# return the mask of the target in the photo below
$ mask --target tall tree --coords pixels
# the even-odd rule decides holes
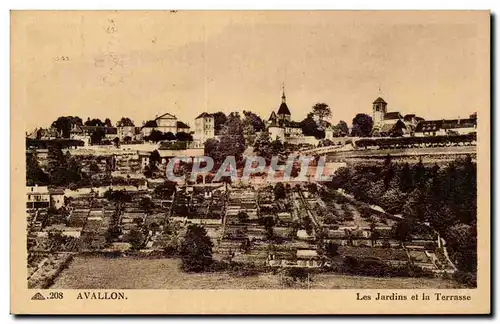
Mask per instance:
[[[105,137],[105,135],[106,135],[104,130],[100,128],[96,129],[95,129],[90,136],[90,141],[91,145],[99,145]]]
[[[254,145],[254,152],[258,155],[267,159],[271,159],[272,155],[272,153],[270,149],[270,146],[271,140],[269,132],[265,131],[262,131],[256,139]]]
[[[29,186],[40,185],[44,185],[48,184],[48,176],[42,169],[39,164],[37,157],[33,154],[28,154],[26,161],[26,185]]]
[[[216,135],[220,134],[223,128],[223,126],[226,122],[227,120],[227,116],[222,112],[217,112],[211,115],[214,117],[214,131]]]
[[[82,120],[80,117],[68,116],[62,116],[64,117],[59,117],[57,120],[52,123],[51,127],[56,129],[61,133],[63,138],[69,138],[70,136],[70,132],[73,127],[74,126],[78,125],[79,126],[83,125]]]
[[[373,127],[373,122],[372,117],[368,116],[370,115],[360,113],[356,115],[353,119],[352,124],[353,125],[352,132],[352,136],[366,137],[370,137]]]
[[[122,117],[117,123],[117,127],[121,127],[134,126],[134,124],[132,120],[130,118],[126,117]]]
[[[245,149],[245,140],[243,132],[243,127],[239,113],[233,112],[229,116],[222,130],[222,135],[219,142],[218,147],[218,154],[219,156],[217,160],[218,162],[222,162],[227,156],[234,156],[237,161],[241,160],[243,153]]]
[[[331,116],[331,110],[329,106],[325,103],[316,103],[312,108],[312,113],[319,118],[320,121],[324,121],[322,120]]]
[[[184,132],[179,132],[175,134],[177,140],[183,142],[189,142],[193,141],[193,136],[191,134]]]
[[[87,126],[100,126],[98,127],[104,126],[104,122],[103,122],[99,119],[94,118],[92,119],[88,118],[84,125]]]
[[[345,121],[341,120],[338,124],[333,127],[333,132],[335,137],[341,137],[349,135],[349,129],[347,124]]]
[[[252,128],[254,132],[260,132],[264,130],[265,130],[265,124],[261,117],[250,111],[243,111],[244,117],[244,124],[249,124]]]
[[[300,124],[302,131],[305,136],[313,136],[318,139],[324,138],[325,136],[325,132],[319,129],[318,130],[318,125],[314,119],[313,117],[313,113],[309,113],[305,119],[300,122]]]
[[[191,272],[201,272],[207,269],[212,263],[212,250],[213,244],[207,234],[205,228],[197,225],[189,225],[185,238],[180,247],[180,253],[182,260],[182,267],[184,271]]]
[[[209,139],[204,143],[204,153],[205,155],[210,157],[215,160],[215,159],[219,158],[217,157],[218,147],[219,142],[217,139],[213,138]]]

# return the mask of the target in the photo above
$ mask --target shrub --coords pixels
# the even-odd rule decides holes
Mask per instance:
[[[476,274],[468,272],[460,271],[454,272],[453,279],[462,284],[463,284],[469,288],[476,288],[477,286],[477,278]]]

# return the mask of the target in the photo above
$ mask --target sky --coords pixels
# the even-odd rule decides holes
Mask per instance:
[[[11,13],[11,91],[12,108],[23,112],[22,122],[26,131],[39,127],[47,127],[59,116],[77,115],[83,118],[110,118],[114,124],[122,117],[129,117],[139,126],[145,121],[167,112],[192,126],[196,116],[202,112],[225,112],[251,110],[266,119],[280,105],[282,82],[285,86],[288,106],[294,120],[301,121],[317,102],[326,102],[332,110],[331,122],[346,121],[349,125],[357,113],[372,113],[372,102],[380,95],[388,102],[388,111],[399,111],[403,114],[414,113],[426,119],[466,118],[473,112],[489,107],[489,14],[484,12],[412,12],[332,12],[328,11],[274,12],[132,11],[43,12],[27,11]]]

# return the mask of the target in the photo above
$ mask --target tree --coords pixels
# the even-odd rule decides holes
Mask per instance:
[[[303,227],[306,231],[306,232],[310,237],[313,233],[313,229],[314,230],[312,221],[308,215],[304,218],[303,219]]]
[[[270,216],[267,216],[262,219],[262,222],[265,228],[266,233],[266,237],[269,241],[270,240],[274,238],[274,227],[276,223],[274,217]]]
[[[196,225],[189,225],[185,238],[180,247],[180,253],[182,260],[182,267],[184,271],[191,272],[201,272],[207,269],[212,263],[212,250],[213,244],[208,236],[206,231],[203,227]]]
[[[323,121],[324,118],[327,118],[331,116],[331,110],[329,106],[325,103],[316,103],[313,107],[312,109],[312,113],[319,118],[320,121]]]
[[[113,140],[114,145],[117,147],[119,147],[120,141],[121,140],[117,137],[116,136]]]
[[[400,184],[399,186],[403,193],[404,192],[408,192],[412,190],[414,186],[413,180],[413,176],[408,163],[406,161],[401,169],[399,173],[399,178]]]
[[[213,138],[209,139],[204,143],[204,152],[205,156],[208,156],[215,160],[220,157],[217,156],[218,148],[219,141],[217,139]]]
[[[220,163],[224,161],[227,156],[235,156],[236,161],[240,161],[243,153],[245,149],[245,140],[243,132],[243,126],[240,117],[238,113],[233,112],[229,116],[221,131],[222,133],[218,147],[218,151],[215,160]]]
[[[305,119],[300,122],[301,130],[302,128],[303,135],[308,136],[313,136],[318,139],[324,138],[325,136],[325,132],[321,130],[318,129],[318,125],[314,119],[313,117],[314,117],[313,113],[309,113]]]
[[[134,125],[133,121],[130,118],[126,117],[122,117],[117,123],[117,127],[133,127]]]
[[[335,243],[331,242],[327,242],[324,246],[324,253],[327,257],[332,258],[333,258],[339,255],[339,245]]]
[[[57,129],[58,132],[61,133],[63,138],[69,138],[71,129],[76,125],[81,126],[83,125],[82,120],[80,117],[66,116],[64,117],[60,117],[55,121],[51,124],[51,127]]]
[[[392,234],[394,238],[402,242],[408,241],[415,227],[416,223],[414,219],[409,218],[405,218],[393,226],[392,230]]]
[[[106,118],[104,122],[104,126],[108,127],[112,127],[112,124],[110,119],[108,118]]]
[[[403,206],[402,210],[404,217],[410,217],[416,219],[420,221],[426,221],[426,213],[425,190],[419,189],[421,188],[416,188],[409,194]]]
[[[93,145],[97,145],[101,144],[102,139],[105,138],[105,132],[102,128],[98,128],[94,130],[90,136],[90,144]]]
[[[87,126],[96,126],[100,127],[104,126],[104,123],[99,119],[93,118],[92,120],[89,118],[88,118],[84,125]]]
[[[176,140],[177,139],[176,134],[175,136],[172,132],[168,132],[166,133],[165,134],[165,140],[172,141]]]
[[[159,150],[153,150],[150,155],[149,158],[149,163],[150,167],[156,168],[156,165],[160,163],[161,163],[161,157],[158,151]]]
[[[397,188],[391,188],[386,191],[379,199],[379,205],[384,208],[386,212],[391,213],[397,213],[401,212],[402,206],[406,200],[407,195],[403,193]]]
[[[284,145],[278,138],[270,143],[269,149],[270,149],[272,156],[276,156],[284,152]]]
[[[44,172],[40,166],[37,158],[35,154],[28,154],[26,161],[26,186],[43,185],[47,185],[49,181],[48,175]]]
[[[474,227],[462,223],[458,223],[449,228],[446,232],[445,235],[447,247],[449,248],[450,256],[458,268],[463,271],[476,273],[477,264],[477,234]]]
[[[244,117],[245,117],[244,122],[244,124],[249,124],[252,128],[254,133],[256,132],[260,132],[265,130],[265,124],[261,117],[250,111],[243,111]]]
[[[153,128],[158,126],[156,120],[149,120],[144,123],[143,127]]]
[[[167,199],[169,198],[175,193],[177,184],[175,182],[168,180],[164,180],[166,181],[162,184],[156,187],[153,192],[155,196],[156,196],[161,199]]]
[[[147,214],[151,213],[151,212],[155,206],[150,197],[145,197],[141,199],[139,203],[139,207]]]
[[[146,140],[156,143],[160,141],[165,140],[166,138],[165,134],[160,131],[153,129],[149,135],[150,136],[146,136],[145,139]]]
[[[183,132],[177,132],[175,136],[178,141],[185,142],[192,142],[193,140],[193,136],[190,134]],[[165,138],[166,140],[166,135]]]
[[[254,152],[258,155],[265,158],[265,159],[270,160],[272,156],[272,153],[270,149],[271,140],[270,135],[268,131],[262,131],[256,139],[254,145]]]
[[[238,221],[241,223],[246,223],[244,222],[248,221],[249,217],[247,213],[243,211],[240,211],[237,215]]]
[[[337,125],[333,126],[333,135],[336,137],[341,137],[349,135],[349,129],[347,124],[345,121],[341,120]]]
[[[216,135],[219,135],[223,128],[223,125],[226,123],[227,119],[226,115],[222,112],[217,112],[213,114],[212,115],[214,119],[214,131]]]
[[[140,231],[136,229],[132,229],[127,236],[127,242],[129,242],[131,244],[131,248],[134,250],[139,250],[142,246],[144,242],[144,236],[141,231]]]
[[[368,137],[372,135],[371,134],[373,126],[373,121],[371,117],[369,115],[360,113],[355,116],[352,122],[353,127],[351,135],[354,136],[364,137]]]
[[[89,166],[89,170],[93,173],[96,174],[94,173],[99,173],[100,171],[100,169],[96,162],[97,161],[92,161]]]
[[[274,187],[273,192],[274,190],[275,200],[287,198],[286,197],[286,192],[285,187],[282,182],[278,182]]]

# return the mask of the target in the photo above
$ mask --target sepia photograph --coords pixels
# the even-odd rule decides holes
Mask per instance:
[[[161,11],[11,11],[11,77],[12,169],[11,262],[16,309],[20,312],[64,312],[62,303],[71,305],[73,312],[94,313],[88,304],[114,311],[139,301],[134,292],[154,291],[155,297],[208,292],[221,303],[233,294],[248,294],[221,308],[208,304],[197,306],[190,313],[369,312],[398,313],[413,308],[415,313],[489,313],[490,247],[489,173],[490,145],[490,11],[197,11],[169,10]],[[286,304],[289,299],[277,300],[281,293],[325,299],[324,304],[295,310],[280,306],[243,306],[254,293],[278,304]],[[150,313],[187,313],[180,298],[171,309],[161,306]],[[327,303],[326,293],[351,306],[337,310]],[[127,312],[149,312],[132,306]]]

